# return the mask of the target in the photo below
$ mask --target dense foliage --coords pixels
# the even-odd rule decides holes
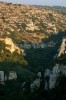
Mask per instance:
[[[49,69],[51,65],[52,67],[52,63],[54,60],[54,55],[55,57],[58,52],[58,50],[62,42],[62,39],[66,36],[66,32],[60,32],[56,35],[52,35],[48,38],[43,40],[44,43],[48,43],[52,41],[57,44],[54,46],[56,47],[50,47],[44,48],[40,49],[42,48],[35,49],[31,48],[30,50],[26,50],[27,54],[26,58],[30,67],[32,67],[29,69],[33,69],[32,70],[37,72],[40,71],[44,71],[46,67],[47,69],[49,66]]]

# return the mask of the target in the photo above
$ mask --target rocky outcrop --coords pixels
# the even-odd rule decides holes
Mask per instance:
[[[66,38],[63,38],[61,46],[59,50],[58,58],[59,56],[60,58],[61,54],[62,54],[66,53]]]
[[[10,80],[15,79],[13,80],[17,79],[17,75],[16,72],[12,71],[9,72],[8,80]]]
[[[3,84],[4,82],[4,71],[0,71],[0,83]]]
[[[56,88],[54,87],[58,84],[59,80],[58,81],[59,77],[60,77],[64,75],[65,77],[66,75],[66,66],[57,64],[52,68],[54,69],[50,70],[50,75],[48,70],[48,75],[46,72],[45,77],[45,78],[48,77],[48,81],[46,78],[46,83],[44,83],[49,85],[47,87],[50,89]]]
[[[5,43],[5,49],[9,50],[11,53],[15,52],[15,51],[19,53],[19,54],[24,52],[24,50],[19,48],[13,41],[11,38],[5,37],[7,38],[0,38],[0,42],[1,41]]]
[[[0,84],[5,84],[5,81],[10,80],[16,80],[17,78],[17,73],[14,71],[9,71],[8,74],[4,74],[6,73],[4,71],[0,71]]]
[[[46,69],[44,73],[44,84],[43,82],[44,86],[43,88],[48,91],[49,90],[53,89],[53,87],[54,89],[56,85],[57,86],[59,82],[59,78],[63,76],[65,76],[66,78],[66,66],[57,64],[50,70],[51,69]],[[39,88],[41,84],[42,80],[41,79],[41,74],[40,77],[36,78],[30,86],[31,87],[31,91],[35,91],[34,90]]]
[[[31,87],[31,92],[32,92],[40,87],[41,79],[41,72],[38,72],[37,77],[33,82],[32,84],[31,82],[30,89]]]

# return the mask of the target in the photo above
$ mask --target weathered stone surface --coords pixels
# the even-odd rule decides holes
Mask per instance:
[[[66,66],[58,64],[55,65],[55,67],[54,65],[52,69],[46,69],[44,73],[44,84],[43,82],[44,86],[43,88],[48,91],[50,89],[56,88],[54,87],[57,86],[59,82],[58,78],[64,75],[65,77],[66,75]],[[39,78],[36,78],[30,86],[32,93],[36,88],[37,90],[40,86],[42,81],[41,78],[41,72],[37,72],[39,73],[37,74]]]
[[[3,82],[4,80],[4,71],[0,71],[0,82]]]
[[[9,73],[8,79],[10,80],[17,79],[17,75],[16,72],[12,71],[10,72]]]
[[[40,78],[36,78],[30,86],[32,92],[40,87]]]
[[[41,78],[41,72],[38,72],[37,76],[40,78]]]
[[[17,73],[13,71],[9,71],[9,74],[8,75],[3,72],[5,71],[0,71],[0,82],[1,84],[5,83],[5,81],[9,80],[13,80],[17,79]]]
[[[60,58],[61,54],[62,54],[66,53],[66,38],[63,38],[61,46],[59,50],[58,58],[59,56]]]
[[[20,54],[22,52],[23,54],[24,50],[19,48],[13,41],[11,38],[5,37],[7,38],[0,38],[0,41],[4,42],[6,46],[6,47],[4,48],[8,50],[12,53],[16,51]]]

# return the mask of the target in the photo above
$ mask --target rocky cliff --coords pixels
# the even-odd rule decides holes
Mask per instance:
[[[66,53],[66,38],[63,38],[61,46],[59,50],[59,52],[58,57],[62,56],[61,55]]]
[[[43,84],[45,85],[43,85],[44,87],[42,88],[48,91],[56,87],[57,86],[58,86],[60,80],[59,79],[63,76],[65,76],[66,78],[66,66],[64,65],[56,64],[55,67],[54,65],[52,69],[46,69],[44,73],[44,78],[43,76],[44,80],[44,83],[42,83]],[[37,75],[38,77],[36,78],[30,86],[31,87],[31,91],[34,92],[34,90],[39,89],[41,85],[41,83],[42,81],[41,76],[38,76],[38,74]],[[42,72],[38,72],[40,73]],[[42,75],[43,74],[41,74],[41,75]]]
[[[7,38],[0,38],[0,42],[1,40],[4,44],[5,42],[5,49],[9,50],[11,53],[15,52],[16,50],[18,54],[19,52],[19,54],[24,52],[24,50],[19,48],[13,41],[11,38],[5,37]]]

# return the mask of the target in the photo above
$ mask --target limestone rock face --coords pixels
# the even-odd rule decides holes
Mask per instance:
[[[13,39],[7,37],[5,38],[0,38],[0,41],[4,42],[6,45],[6,47],[4,47],[12,53],[16,51],[20,54],[22,52],[23,54],[24,50],[19,48],[12,40]]]
[[[16,72],[12,71],[10,72],[9,73],[9,77],[8,78],[9,80],[16,79],[17,79],[17,75]]]
[[[45,75],[45,77],[44,75],[45,79],[45,85],[47,88],[46,89],[50,88],[49,89],[55,88],[55,87],[59,81],[58,79],[59,77],[64,75],[65,77],[66,75],[66,66],[57,64],[52,68],[54,69],[50,70],[50,75],[48,70],[47,72],[46,70]],[[48,71],[48,75],[47,73]],[[61,74],[60,75],[60,73],[61,73]]]
[[[44,77],[46,77],[50,75],[50,69],[46,69],[44,75]]]
[[[4,80],[4,71],[0,71],[0,82],[3,82]]]
[[[40,78],[41,78],[41,72],[38,72],[37,76]]]
[[[39,89],[39,88],[41,85],[41,83],[45,85],[44,86],[43,88],[48,91],[50,88],[50,90],[54,88],[56,87],[54,86],[57,86],[59,82],[59,76],[61,78],[63,75],[66,76],[66,66],[58,64],[55,65],[55,67],[54,65],[52,69],[46,69],[44,73],[44,82],[43,82],[41,77],[42,75],[41,71],[40,73],[39,71],[37,75],[38,77],[33,81],[34,82],[30,84],[31,91],[34,92],[34,90]]]
[[[40,78],[36,78],[30,86],[32,92],[40,87]]]
[[[14,71],[9,71],[9,72],[8,76],[7,73],[6,75],[4,71],[0,71],[0,84],[2,84],[6,82],[4,81],[11,80],[16,80],[17,78],[17,73]]]
[[[62,41],[61,48],[60,46],[58,57],[62,56],[60,55],[66,53],[66,49],[65,51],[66,47],[66,39],[65,37]]]
[[[55,84],[56,84],[57,78],[59,75],[60,69],[59,68],[59,64],[56,64],[53,68],[52,72],[50,73],[49,82],[49,87],[50,89],[54,88]]]
[[[49,77],[51,72],[50,69],[46,69],[44,73],[44,83],[45,81],[44,85],[45,83],[44,89],[47,90],[48,90],[49,84]]]
[[[41,79],[41,72],[38,72],[37,74],[37,78],[33,81],[34,82],[30,84],[30,87],[32,92],[40,87]]]

